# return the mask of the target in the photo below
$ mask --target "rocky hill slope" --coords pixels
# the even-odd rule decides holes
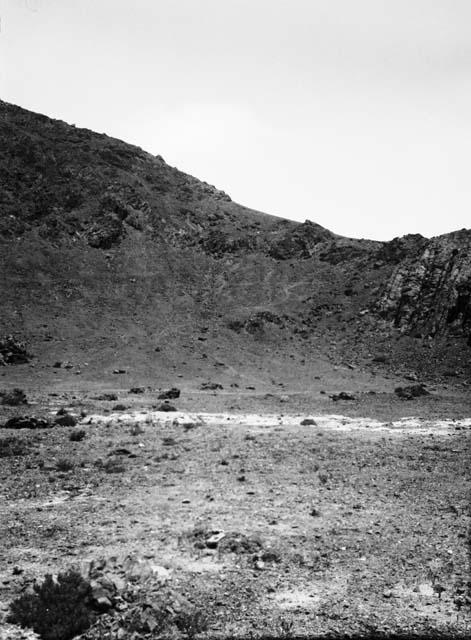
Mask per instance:
[[[464,230],[429,240],[420,236],[408,236],[384,243],[340,237],[309,220],[301,224],[254,211],[233,202],[227,194],[166,164],[164,160],[126,143],[0,102],[0,258],[2,307],[0,337],[13,332],[26,341],[42,366],[50,367],[54,360],[81,361],[81,373],[93,378],[124,361],[148,376],[163,368],[176,368],[189,377],[224,359],[224,366],[268,371],[276,360],[280,365],[327,359],[335,366],[348,363],[354,366],[417,370],[426,375],[468,375],[471,338],[471,231]]]

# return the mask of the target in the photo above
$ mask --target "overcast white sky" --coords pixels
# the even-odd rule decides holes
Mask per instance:
[[[471,0],[0,0],[0,94],[3,100],[132,142],[155,154],[161,154],[167,162],[228,192],[234,200],[258,210],[298,220],[311,219],[342,235],[380,239],[418,232],[429,236],[471,226]]]

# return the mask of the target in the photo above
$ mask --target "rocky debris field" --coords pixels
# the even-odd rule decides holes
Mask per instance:
[[[148,407],[105,413],[98,400],[85,412],[78,401],[61,406],[57,397],[42,412],[47,425],[0,430],[0,531],[2,542],[0,581],[1,615],[6,623],[15,599],[36,589],[57,589],[66,571],[75,571],[87,584],[83,603],[90,616],[81,638],[222,637],[325,637],[331,635],[396,633],[466,637],[470,625],[469,538],[469,462],[471,420],[407,418],[385,421],[337,415],[269,412],[251,413],[153,410]],[[77,425],[56,424],[57,413],[76,418]],[[57,577],[50,584],[44,582],[47,573]]]

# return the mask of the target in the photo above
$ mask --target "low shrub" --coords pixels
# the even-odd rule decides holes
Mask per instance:
[[[94,400],[105,401],[116,401],[118,400],[118,396],[114,393],[104,393],[100,395],[93,398]]]
[[[59,459],[56,464],[56,468],[58,471],[65,472],[71,471],[74,467],[75,466],[74,462],[67,459]]]
[[[126,468],[124,464],[117,458],[113,458],[108,459],[103,465],[103,468],[106,473],[110,474],[117,473],[121,473],[125,472]]]
[[[18,406],[23,404],[27,404],[27,398],[25,392],[19,388],[15,388],[11,391],[6,391],[0,392],[0,404],[10,406]]]
[[[28,353],[25,342],[19,340],[12,335],[8,335],[0,339],[0,364],[21,364],[29,362],[33,356]]]
[[[86,431],[83,429],[79,429],[75,430],[70,433],[69,440],[73,442],[80,442],[85,439],[86,435]]]
[[[197,635],[207,630],[208,626],[208,619],[202,610],[183,610],[175,616],[173,622],[179,631],[184,634],[189,640],[193,640]]]
[[[54,421],[55,424],[61,426],[76,426],[78,421],[76,417],[72,415],[67,413],[64,413],[60,415],[57,415]]]
[[[138,423],[136,423],[132,425],[130,429],[130,434],[133,436],[137,436],[144,433],[145,431],[142,426]]]
[[[29,445],[23,440],[19,438],[12,436],[13,437],[0,438],[0,458],[9,457],[28,455],[29,451]]]
[[[25,593],[11,603],[7,621],[23,627],[30,628],[40,635],[43,640],[70,640],[90,627],[95,617],[90,605],[91,585],[74,569],[58,575],[56,581],[49,573],[41,584],[34,584],[32,592]]]
[[[112,407],[113,412],[114,411],[125,411],[129,408],[128,406],[124,404],[119,403]]]

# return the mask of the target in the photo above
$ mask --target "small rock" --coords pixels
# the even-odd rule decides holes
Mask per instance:
[[[331,395],[330,397],[333,401],[346,400],[351,401],[356,399],[354,395],[350,393],[344,392],[343,391],[339,393]]]
[[[433,586],[427,583],[420,583],[417,588],[417,592],[421,595],[428,597],[430,597],[434,595],[434,591]]]
[[[201,384],[200,389],[203,390],[211,390],[213,391],[218,390],[222,390],[223,388],[222,384],[211,382],[206,382]]]
[[[223,532],[215,532],[217,533],[213,533],[210,537],[206,539],[205,543],[208,548],[213,549],[217,548],[218,545],[221,540],[225,537],[225,533]]]

